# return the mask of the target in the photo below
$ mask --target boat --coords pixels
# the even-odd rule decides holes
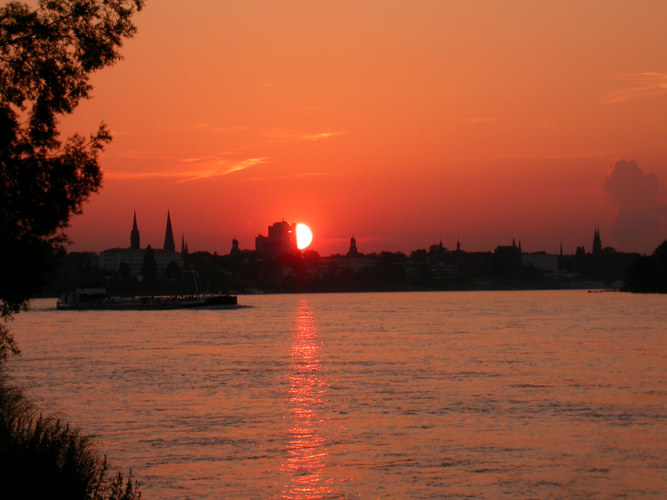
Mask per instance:
[[[160,310],[183,309],[229,309],[238,307],[237,296],[225,294],[189,294],[179,295],[116,297],[110,296],[104,287],[95,286],[93,287],[79,287],[74,292],[61,296],[57,301],[56,306],[57,310]]]

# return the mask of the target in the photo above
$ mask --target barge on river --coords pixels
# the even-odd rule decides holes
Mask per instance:
[[[229,309],[238,307],[237,296],[222,294],[201,294],[179,295],[149,296],[117,297],[109,296],[106,290],[102,287],[95,288],[77,288],[75,292],[67,294],[59,298],[56,305],[57,310],[159,310],[182,309]]]

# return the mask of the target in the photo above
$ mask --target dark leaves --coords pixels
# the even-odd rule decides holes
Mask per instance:
[[[3,254],[0,260],[0,298],[2,318],[17,310],[40,288],[65,240],[63,231],[73,214],[80,213],[83,203],[101,186],[102,176],[99,165],[99,155],[110,139],[109,131],[102,124],[97,132],[86,138],[78,134],[64,141],[60,138],[59,118],[73,111],[82,99],[88,98],[91,89],[89,78],[94,71],[110,65],[119,59],[123,40],[136,32],[131,18],[142,6],[142,0],[40,0],[37,9],[32,9],[23,2],[10,2],[0,8],[0,244]]]

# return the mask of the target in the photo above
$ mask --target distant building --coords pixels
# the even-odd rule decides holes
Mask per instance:
[[[546,273],[551,273],[549,272],[557,273],[559,269],[558,266],[558,255],[552,255],[542,251],[543,252],[523,253],[521,256],[522,265],[527,266],[532,266]]]
[[[167,218],[163,250],[170,252],[175,253],[175,244],[174,240],[169,211],[168,210]]]
[[[277,222],[268,227],[268,236],[258,235],[255,240],[255,249],[257,253],[268,256],[276,257],[285,254],[293,254],[297,252],[296,237],[296,223],[290,224],[283,220],[282,222]]]
[[[189,251],[188,246],[184,238],[184,235],[182,235],[181,250],[181,255],[183,258],[189,254]]]
[[[518,247],[514,239],[511,246],[497,246],[494,252],[495,255],[500,258],[509,259],[518,257],[521,253],[521,246],[520,242]]]
[[[133,217],[133,226],[130,235],[130,248],[114,248],[102,251],[99,256],[99,262],[101,267],[108,271],[116,273],[120,270],[123,263],[127,265],[131,276],[136,276],[141,274],[145,250],[140,248],[140,236],[135,213]],[[167,267],[171,262],[176,262],[180,267],[183,264],[182,259],[183,254],[175,252],[175,248],[170,218],[170,214],[168,211],[164,242],[165,248],[161,249],[153,249],[155,259],[157,267],[158,274],[164,274]],[[182,247],[187,251],[187,247],[184,243],[184,238]]]
[[[238,240],[235,237],[232,241],[232,247],[229,255],[235,256],[240,254],[241,253]]]
[[[593,241],[592,250],[593,255],[598,255],[602,253],[602,247],[599,229],[596,225],[596,227],[594,233],[594,237]]]
[[[356,243],[356,239],[352,236],[350,240],[350,245],[349,249],[347,253],[347,257],[358,257],[360,254],[357,249]]]
[[[136,210],[133,216],[133,227],[131,233],[131,243],[130,248],[134,250],[140,250],[140,234],[138,230],[136,218]]]

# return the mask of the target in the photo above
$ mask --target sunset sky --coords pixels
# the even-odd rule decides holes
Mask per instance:
[[[557,252],[561,243],[568,254],[583,244],[590,251],[595,226],[599,225],[603,244],[625,251],[650,252],[667,237],[667,1],[652,1],[372,1],[291,1],[149,0],[136,19],[138,34],[123,47],[124,61],[93,76],[93,96],[63,122],[67,132],[93,133],[100,121],[106,121],[115,138],[102,157],[105,185],[73,220],[69,232],[73,250],[101,250],[128,244],[135,209],[143,245],[162,246],[167,209],[171,214],[176,239],[184,234],[191,251],[228,252],[235,237],[243,248],[254,249],[254,238],[275,221],[304,222],[314,230],[313,249],[324,255],[346,252],[353,235],[361,252],[414,250],[441,241],[451,249],[459,238],[464,250],[488,250],[520,238],[524,251]]]

